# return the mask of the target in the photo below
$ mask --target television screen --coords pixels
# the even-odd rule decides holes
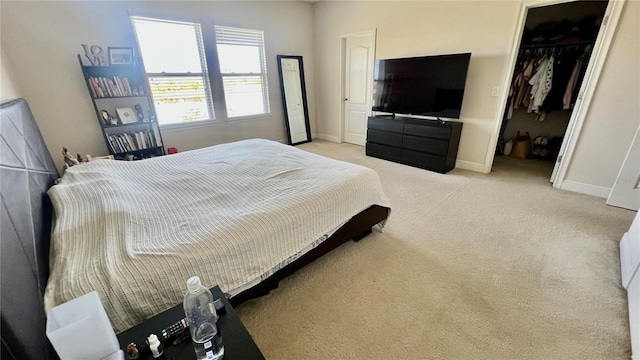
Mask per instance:
[[[376,60],[374,67],[373,111],[451,118],[459,118],[461,109],[469,61],[472,53]]]

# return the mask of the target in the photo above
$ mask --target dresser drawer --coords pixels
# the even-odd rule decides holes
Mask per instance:
[[[400,162],[402,158],[401,153],[402,149],[393,147],[371,143],[368,142],[366,145],[366,155],[375,157],[396,162]]]
[[[373,129],[380,130],[402,134],[403,130],[404,121],[401,119],[384,118],[376,117],[368,117],[368,129]]]
[[[450,127],[440,126],[433,126],[420,124],[416,124],[407,122],[404,126],[404,133],[408,135],[422,136],[425,137],[442,139],[447,140],[450,138],[451,131]]]
[[[442,156],[434,155],[426,153],[413,151],[412,150],[402,149],[401,154],[402,162],[406,164],[439,172],[446,172],[446,158]]]
[[[408,135],[404,135],[402,141],[402,148],[407,149],[433,154],[446,156],[448,152],[449,141],[433,138],[428,138]]]
[[[373,129],[369,129],[367,133],[367,142],[397,147],[401,147],[402,143],[402,134],[398,133],[377,130]]]

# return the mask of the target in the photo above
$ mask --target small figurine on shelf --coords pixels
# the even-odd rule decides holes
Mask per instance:
[[[139,103],[134,106],[136,114],[136,115],[138,122],[142,122],[145,120],[143,111]]]
[[[64,163],[65,161],[64,167],[65,169],[72,166],[80,164],[79,163],[79,162],[73,155],[69,153],[67,148],[63,146],[63,150],[62,152],[64,159]]]
[[[104,125],[107,126],[114,126],[119,125],[118,121],[120,121],[118,119],[111,116],[106,110],[101,110],[102,118],[104,121]]]
[[[150,110],[148,111],[149,115],[148,119],[150,119],[147,121],[151,122],[155,122],[156,120],[155,114]]]
[[[101,114],[103,121],[103,125],[107,126],[111,124],[110,123],[111,116],[106,110],[102,110],[101,113]]]

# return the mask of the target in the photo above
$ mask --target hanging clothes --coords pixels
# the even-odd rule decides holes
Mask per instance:
[[[532,112],[539,113],[543,103],[552,86],[553,74],[554,55],[550,55],[542,60],[536,72],[528,82],[532,85],[531,94],[531,101],[527,110],[530,114]]]
[[[573,105],[572,100],[572,93],[576,90],[576,86],[578,82],[578,76],[580,69],[582,66],[582,59],[579,58],[576,62],[573,69],[563,97],[563,110],[571,109],[572,105]]]
[[[568,49],[561,49],[559,54],[554,57],[552,86],[545,99],[540,109],[546,113],[553,111],[559,111],[563,109],[564,105],[564,96],[571,76],[576,64],[579,55],[576,50],[578,49],[566,48]]]
[[[589,60],[591,56],[592,49],[592,45],[587,45],[583,53],[578,59],[581,60],[580,69],[578,70],[577,81],[576,85],[573,89],[571,97],[570,106],[572,108],[577,100],[578,94],[586,73],[587,68]]]
[[[536,56],[529,56],[525,62],[524,69],[522,73],[522,81],[519,85],[516,98],[514,105],[516,109],[523,105],[528,107],[529,103],[529,95],[531,91],[531,86],[529,82],[533,74],[533,70],[536,60]]]
[[[572,108],[575,102],[580,85],[586,69],[586,65],[592,46],[576,45],[565,45],[551,46],[541,45],[533,49],[524,49],[519,52],[511,85],[505,119],[510,119],[514,109],[525,107],[529,113],[533,112],[542,116],[537,117],[539,121],[543,120],[547,112],[554,111],[567,110]]]

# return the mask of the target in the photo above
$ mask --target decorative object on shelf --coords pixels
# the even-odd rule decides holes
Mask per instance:
[[[93,45],[81,44],[85,52],[85,56],[88,60],[91,66],[97,66],[106,65],[105,57],[104,56],[102,47],[97,45]]]
[[[109,63],[111,65],[133,65],[133,48],[127,47],[108,47]]]
[[[116,108],[116,112],[121,123],[123,124],[127,124],[137,122],[137,120],[132,109],[127,107],[122,107],[124,108]]]
[[[303,63],[302,56],[277,55],[280,80],[285,116],[285,122],[289,144],[294,145],[305,143],[311,141],[311,136],[304,75]]]
[[[101,110],[102,120],[103,118],[104,124],[105,126],[114,125],[112,122],[113,121],[113,117],[105,110]],[[117,126],[117,122],[116,120],[116,124]]]
[[[138,122],[143,122],[144,120],[144,114],[140,105],[141,104],[137,104],[133,107],[135,108],[136,115]]]
[[[149,115],[148,117],[148,121],[153,122],[157,121],[156,120],[155,114],[150,110],[149,109],[148,115]]]

